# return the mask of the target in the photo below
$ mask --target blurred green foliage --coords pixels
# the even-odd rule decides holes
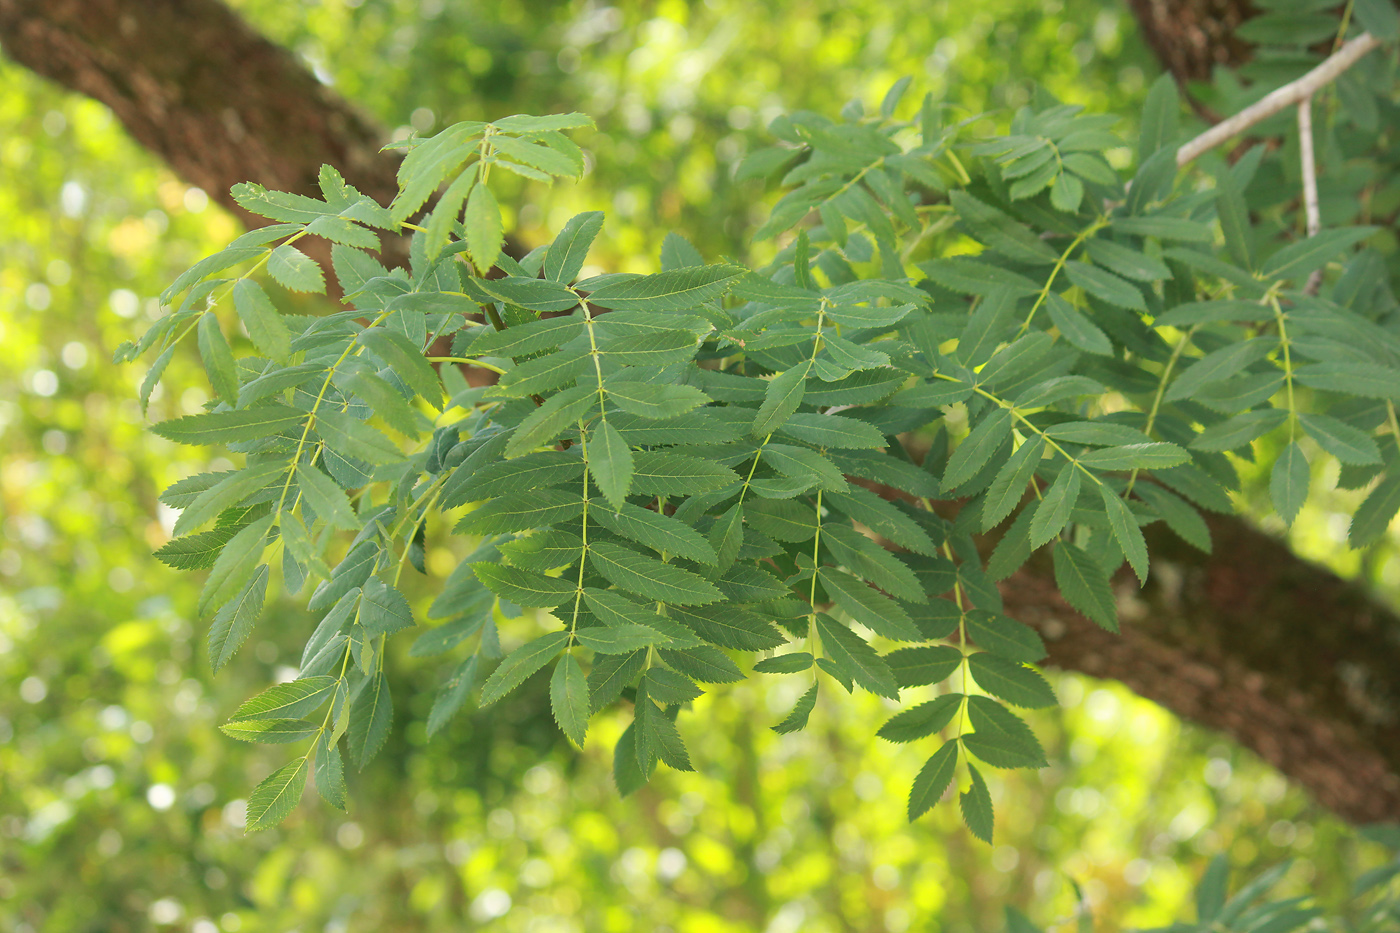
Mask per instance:
[[[1060,676],[1062,708],[1035,717],[1052,764],[1040,777],[994,776],[1001,836],[993,849],[968,838],[949,807],[907,826],[891,776],[916,771],[915,751],[874,740],[871,725],[888,714],[873,697],[821,706],[807,734],[779,738],[752,725],[788,708],[795,697],[745,684],[706,703],[722,729],[692,739],[698,774],[671,774],[626,802],[610,786],[611,745],[624,722],[602,721],[587,751],[576,754],[557,736],[538,681],[487,717],[463,716],[430,744],[424,736],[434,668],[401,655],[390,660],[401,730],[353,789],[351,817],[307,806],[278,831],[244,837],[240,793],[282,762],[280,754],[228,741],[214,725],[268,679],[290,676],[307,617],[289,606],[266,617],[252,643],[217,679],[208,674],[194,607],[199,583],[151,559],[173,521],[155,492],[207,466],[197,452],[150,437],[134,397],[142,373],[107,364],[112,346],[138,335],[158,310],[153,296],[181,270],[234,235],[235,224],[128,139],[109,112],[0,61],[0,457],[0,932],[48,931],[525,930],[997,930],[1005,902],[1044,922],[1075,915],[1078,882],[1101,931],[1180,917],[1208,856],[1224,851],[1246,872],[1299,856],[1283,887],[1340,903],[1351,878],[1381,857],[1256,760],[1116,687]],[[580,109],[597,117],[592,174],[581,186],[529,191],[515,228],[531,244],[579,209],[608,208],[611,218],[601,254],[611,270],[649,269],[664,230],[682,228],[709,256],[733,251],[766,210],[753,186],[730,182],[730,171],[780,110],[834,110],[852,95],[870,100],[903,73],[962,112],[1007,117],[1037,79],[1066,101],[1131,115],[1143,94],[1148,59],[1124,9],[1101,0],[914,4],[662,2],[621,6],[547,2],[483,5],[378,0],[289,3],[247,0],[236,6],[388,125],[427,131],[461,118]],[[152,421],[197,410],[205,398],[193,358],[178,358],[153,403]],[[430,569],[451,568],[453,554],[429,554]],[[1324,514],[1294,533],[1314,537]]]

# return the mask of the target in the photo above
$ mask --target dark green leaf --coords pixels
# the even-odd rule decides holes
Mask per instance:
[[[1014,705],[1027,708],[1042,708],[1055,705],[1056,701],[1054,691],[1040,673],[1020,663],[986,652],[973,654],[969,659],[970,670],[978,685],[992,695]]]
[[[815,617],[817,630],[827,657],[850,679],[872,693],[894,699],[898,694],[898,688],[888,667],[871,646],[844,624],[824,613],[817,613]]]
[[[975,836],[988,844],[992,843],[994,827],[994,815],[991,797],[984,780],[975,767],[969,763],[969,773],[971,782],[968,790],[960,794],[960,808],[964,821],[968,828]]]
[[[969,480],[981,470],[1011,433],[1012,415],[1008,409],[997,408],[979,422],[959,446],[950,459],[943,478],[942,487],[945,492],[951,491]]]
[[[1328,415],[1304,413],[1300,412],[1298,416],[1301,426],[1323,449],[1345,463],[1354,464],[1377,464],[1381,462],[1380,453],[1373,438],[1368,434]]]
[[[908,817],[911,822],[933,807],[940,799],[952,780],[957,763],[959,744],[954,740],[946,743],[930,757],[916,777],[910,792],[907,808]]]
[[[576,659],[570,654],[565,654],[560,660],[551,679],[550,694],[552,712],[556,722],[567,737],[577,746],[583,745],[587,730],[590,711],[589,690],[586,678]]]
[[[924,646],[898,649],[884,657],[900,689],[937,684],[949,676],[962,664],[963,654],[957,647],[944,646]]]
[[[932,735],[947,726],[961,707],[963,695],[955,693],[944,695],[896,714],[876,732],[879,737],[895,743],[908,743]]]
[[[254,409],[197,414],[166,421],[151,427],[154,433],[178,443],[197,445],[225,444],[261,439],[296,425],[305,417],[305,413],[281,404],[273,404]]]
[[[1046,656],[1044,644],[1039,635],[1031,628],[1002,614],[980,610],[969,610],[964,615],[966,629],[980,647],[1011,660],[1036,663]]]
[[[694,605],[710,603],[722,599],[722,594],[712,584],[691,572],[610,542],[598,542],[589,546],[590,564],[609,581],[625,590],[653,600],[680,605]]]
[[[246,814],[246,831],[251,832],[269,828],[282,822],[299,801],[304,790],[309,768],[308,756],[302,756],[278,770],[260,783],[248,799]]]
[[[803,694],[789,713],[782,721],[771,728],[781,735],[803,730],[806,726],[810,715],[815,705],[819,686],[814,682]]]
[[[1292,524],[1307,497],[1310,480],[1309,466],[1301,447],[1295,442],[1289,444],[1280,454],[1271,471],[1270,494],[1277,513],[1287,526]]]
[[[1352,517],[1348,538],[1352,547],[1357,548],[1370,544],[1385,533],[1395,515],[1400,509],[1400,474],[1388,473],[1363,501]]]
[[[561,630],[549,633],[517,648],[508,655],[485,682],[480,700],[480,707],[490,706],[512,691],[533,674],[541,669],[564,650],[570,638],[569,632]]]
[[[1065,600],[1091,620],[1107,630],[1115,633],[1119,631],[1116,604],[1108,578],[1101,567],[1082,549],[1067,542],[1059,542],[1054,549],[1054,569],[1056,581]]]
[[[738,277],[747,271],[738,266],[723,264],[706,266],[687,267],[651,275],[618,277],[600,286],[589,295],[589,301],[614,310],[637,309],[665,311],[679,311],[696,307],[723,295]]]
[[[473,572],[490,590],[502,598],[521,606],[531,608],[555,608],[573,597],[577,591],[576,583],[490,562],[478,562],[471,565]]]
[[[393,716],[392,702],[387,675],[382,670],[372,673],[363,685],[350,710],[350,723],[348,733],[348,749],[357,768],[362,769],[381,749],[390,730]]]

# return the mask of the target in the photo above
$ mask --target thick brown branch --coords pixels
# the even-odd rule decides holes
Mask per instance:
[[[0,45],[9,57],[39,74],[108,105],[136,140],[163,158],[182,178],[201,188],[251,227],[270,223],[239,209],[228,193],[231,185],[249,180],[270,187],[315,196],[317,174],[322,163],[333,164],[356,188],[384,203],[396,194],[395,160],[378,150],[387,139],[383,131],[323,84],[287,50],[266,40],[220,1],[207,0],[0,0]]]
[[[1001,586],[1009,613],[1042,630],[1054,665],[1117,681],[1183,717],[1227,734],[1309,789],[1320,803],[1357,824],[1400,819],[1400,620],[1360,589],[1294,555],[1280,541],[1236,519],[1213,518],[1214,556],[1202,554],[1163,531],[1149,537],[1154,560],[1148,586],[1139,592],[1130,574],[1118,580],[1122,635],[1108,634],[1073,611],[1061,600],[1046,562],[1035,562]]]
[[[1047,567],[1036,563],[1003,586],[1009,610],[1045,631],[1055,664],[1122,682],[1183,717],[1220,729],[1296,778],[1343,817],[1359,822],[1400,817],[1400,621],[1363,592],[1291,555],[1283,545],[1235,518],[1214,521],[1215,557],[1203,556],[1165,535],[1154,538],[1154,578],[1140,595],[1124,584],[1125,635],[1105,634],[1070,610],[1059,596]],[[385,203],[395,192],[395,161],[377,150],[383,133],[304,69],[290,53],[266,41],[217,0],[0,0],[0,44],[16,62],[110,106],[134,137],[252,226],[266,222],[238,210],[227,194],[230,185],[244,180],[312,195],[321,163],[332,163],[359,189]]]

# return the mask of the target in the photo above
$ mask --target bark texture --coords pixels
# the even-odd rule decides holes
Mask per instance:
[[[1050,647],[1052,664],[1121,682],[1181,716],[1224,732],[1310,789],[1321,803],[1355,823],[1400,819],[1400,619],[1361,590],[1299,559],[1278,542],[1238,519],[1215,519],[1215,556],[1201,555],[1164,532],[1153,536],[1153,576],[1146,590],[1120,579],[1124,635],[1108,635],[1073,611],[1059,597],[1047,562],[1035,562],[1002,585],[1009,612],[1041,629]],[[322,84],[286,51],[266,41],[217,0],[0,0],[0,45],[16,62],[110,106],[135,138],[252,226],[267,222],[238,210],[226,192],[239,180],[314,195],[318,167],[330,162],[363,192],[385,202],[395,193],[395,159],[378,151],[383,133]],[[1227,34],[1250,10],[1237,0],[1130,0],[1150,42],[1179,80],[1207,76],[1212,65],[1237,63],[1244,49]]]
[[[1183,86],[1189,81],[1208,80],[1215,66],[1235,67],[1248,60],[1251,46],[1234,36],[1234,29],[1257,12],[1248,0],[1128,0],[1128,4],[1146,41],[1165,69]]]
[[[1042,630],[1054,665],[1118,681],[1184,718],[1224,732],[1309,789],[1320,803],[1358,825],[1400,817],[1400,619],[1359,587],[1297,557],[1282,542],[1238,519],[1211,517],[1214,555],[1198,552],[1158,526],[1147,529],[1153,573],[1142,590],[1128,571],[1116,580],[1122,635],[1107,633],[1072,610],[1057,593],[1048,560],[1037,560],[1001,584],[1008,613]]]
[[[359,190],[384,203],[396,193],[396,160],[378,149],[387,139],[385,132],[322,83],[287,50],[267,40],[218,0],[0,0],[0,47],[17,63],[109,106],[137,141],[160,156],[181,176],[253,227],[271,223],[239,209],[229,194],[230,187],[243,180],[315,197],[320,164],[331,163]]]

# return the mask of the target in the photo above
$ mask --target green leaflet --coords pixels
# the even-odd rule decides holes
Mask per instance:
[[[393,711],[387,675],[381,670],[369,675],[349,709],[348,749],[357,768],[361,769],[377,755],[388,735],[392,724]]]
[[[1209,529],[1197,510],[1188,503],[1166,489],[1151,483],[1140,483],[1135,488],[1137,495],[1151,506],[1165,521],[1168,526],[1181,538],[1206,553],[1211,553],[1212,547]]]
[[[1352,547],[1357,548],[1370,544],[1384,534],[1393,518],[1400,509],[1400,474],[1387,473],[1363,501],[1352,518],[1348,538]]]
[[[522,494],[502,496],[467,514],[454,528],[454,532],[478,535],[513,533],[552,525],[575,518],[583,512],[584,502],[580,493],[572,489],[543,488],[528,490]]]
[[[1029,541],[1032,548],[1039,547],[1057,535],[1067,523],[1077,500],[1081,484],[1081,471],[1072,464],[1065,464],[1036,507],[1029,529]]]
[[[489,499],[514,495],[518,496],[540,488],[577,483],[585,469],[582,459],[569,452],[549,450],[532,453],[510,460],[496,460],[472,469],[461,467],[468,475],[460,490],[463,502]]]
[[[1141,292],[1137,287],[1113,274],[1082,262],[1072,260],[1065,263],[1065,271],[1071,283],[1093,296],[1111,304],[1127,309],[1146,312],[1147,308]]]
[[[884,499],[863,487],[853,485],[845,492],[830,492],[824,501],[847,516],[859,522],[877,534],[917,553],[930,556],[937,555],[937,547],[918,523]]]
[[[1085,315],[1058,294],[1052,293],[1047,295],[1046,307],[1053,323],[1068,342],[1074,346],[1091,353],[1107,356],[1112,354],[1113,346],[1107,335]]]
[[[576,386],[555,394],[524,419],[516,429],[505,449],[505,457],[510,458],[518,457],[552,441],[561,433],[578,422],[591,409],[596,405],[596,388],[587,386]]]
[[[1314,363],[1297,368],[1293,374],[1299,383],[1315,388],[1336,392],[1341,394],[1400,401],[1400,372],[1380,366],[1358,363]]]
[[[326,733],[321,735],[316,744],[313,759],[314,782],[318,792],[324,800],[342,811],[346,810],[347,787],[345,782],[343,762],[337,740],[332,740],[330,734]]]
[[[651,310],[678,311],[693,308],[719,297],[726,292],[734,280],[747,272],[742,267],[724,264],[707,266],[687,267],[653,275],[618,277],[594,290],[589,296],[589,301],[614,310],[634,308]]]
[[[990,694],[1014,705],[1027,708],[1042,708],[1055,705],[1056,699],[1053,691],[1043,676],[1033,669],[1022,664],[988,652],[973,654],[969,659],[969,669],[977,684]]]
[[[1297,416],[1303,429],[1325,450],[1346,464],[1377,464],[1381,462],[1380,453],[1372,437],[1360,430],[1327,415],[1300,412]]]
[[[879,429],[863,421],[839,415],[825,415],[809,413],[799,413],[788,416],[778,429],[783,433],[822,448],[884,448],[887,442]]]
[[[504,239],[504,234],[499,206],[494,195],[485,183],[473,186],[467,200],[463,224],[465,230],[467,247],[473,264],[483,277],[495,264]]]
[[[1108,578],[1101,567],[1083,550],[1069,542],[1058,542],[1054,549],[1054,570],[1056,581],[1065,600],[1091,620],[1107,630],[1115,633],[1119,631],[1116,604]]]
[[[597,210],[574,215],[561,229],[545,256],[543,271],[546,279],[567,284],[577,276],[585,261],[589,248],[603,226],[605,215]]]
[[[558,283],[525,276],[508,276],[498,279],[481,278],[471,281],[471,287],[485,293],[489,297],[536,312],[556,312],[567,311],[579,305],[579,296],[566,286]],[[490,350],[476,347],[474,342],[470,349],[473,354],[488,352]],[[513,356],[523,355],[531,350],[518,350]]]
[[[618,339],[603,349],[603,353],[611,363],[630,366],[660,366],[689,361],[694,355],[697,345],[696,337],[690,332],[682,330],[670,330]]]
[[[775,443],[770,443],[763,447],[763,461],[785,476],[814,480],[822,489],[834,492],[846,491],[848,485],[841,473],[829,459],[810,449]]]
[[[756,662],[753,668],[755,673],[775,673],[780,674],[795,673],[810,670],[814,662],[813,656],[807,652],[792,652],[771,657]]]
[[[396,588],[372,577],[363,585],[359,615],[359,621],[368,636],[372,637],[395,632],[415,625],[412,612],[405,598]]]
[[[565,654],[558,663],[551,679],[550,691],[551,709],[556,722],[564,734],[577,746],[582,746],[586,735],[590,710],[589,690],[586,678],[577,660],[570,654]]]
[[[763,403],[750,432],[756,436],[768,436],[784,424],[802,402],[809,365],[802,364],[793,367],[776,376],[768,382]]]
[[[1148,573],[1148,556],[1146,544],[1136,518],[1125,501],[1107,485],[1100,485],[1099,490],[1108,518],[1112,533],[1141,582],[1145,583]]]
[[[353,456],[372,464],[386,464],[396,462],[401,456],[399,448],[380,431],[350,415],[323,407],[315,417],[315,430],[330,450],[345,456]]]
[[[514,650],[507,656],[485,682],[480,700],[480,707],[485,707],[493,704],[513,690],[563,651],[569,640],[569,632],[561,630],[549,633]]]
[[[823,567],[818,571],[819,579],[840,608],[857,621],[879,635],[899,641],[921,641],[922,637],[910,618],[899,605],[862,581],[841,571]]]
[[[657,630],[644,625],[623,623],[625,624],[598,628],[581,629],[575,633],[577,640],[586,647],[601,654],[632,654],[640,649],[655,645],[669,645],[673,641]]]
[[[577,590],[576,584],[557,577],[549,577],[516,568],[485,562],[478,562],[471,565],[473,571],[485,586],[498,596],[524,607],[552,609],[572,598]]]
[[[274,517],[269,514],[248,524],[230,539],[214,562],[200,596],[198,609],[201,614],[223,605],[226,600],[241,590],[253,576],[265,550],[266,540]]]
[[[691,495],[713,491],[735,482],[739,479],[732,469],[719,464],[678,453],[640,451],[633,454],[633,491],[656,495]]]
[[[1286,525],[1291,525],[1307,497],[1310,477],[1309,465],[1300,446],[1295,442],[1285,447],[1272,467],[1269,489],[1275,509]]]
[[[1000,768],[1030,767],[1035,768],[1044,767],[1047,763],[1040,744],[1026,723],[999,703],[987,697],[973,696],[968,698],[968,716],[977,732],[963,738],[964,745],[969,751],[988,764]]]
[[[1205,429],[1189,444],[1192,449],[1211,452],[1233,450],[1243,447],[1255,439],[1281,425],[1287,420],[1288,413],[1285,409],[1266,408],[1242,413]]]
[[[206,569],[212,566],[223,546],[239,530],[234,527],[220,527],[209,531],[172,539],[154,552],[154,556],[172,568],[181,570]]]
[[[951,646],[923,646],[898,649],[884,657],[900,689],[940,683],[953,673],[962,663],[963,657],[961,650]]]
[[[616,509],[620,509],[631,487],[633,470],[633,457],[629,444],[616,429],[604,419],[590,438],[585,454],[589,473],[608,501]]]
[[[299,719],[319,708],[329,700],[337,682],[336,678],[328,676],[304,678],[286,683],[277,684],[241,704],[228,721]]]
[[[592,369],[591,359],[586,349],[577,348],[565,350],[528,360],[501,376],[496,386],[490,390],[492,395],[520,398],[549,392],[569,384]],[[596,392],[595,386],[588,387]]]
[[[1174,444],[1163,442],[1149,442],[1087,451],[1077,456],[1077,462],[1086,467],[1101,470],[1153,469],[1174,467],[1190,461],[1190,456],[1185,450]]]
[[[348,374],[337,379],[337,385],[343,385],[370,405],[377,416],[396,431],[408,438],[415,439],[429,428],[429,424],[422,414],[415,410],[401,392],[376,374],[362,371]]]
[[[292,291],[321,293],[325,291],[325,280],[318,264],[295,247],[285,243],[274,248],[269,257],[267,268],[269,273],[278,283]]]
[[[698,608],[672,606],[669,610],[669,617],[684,625],[705,641],[723,648],[756,651],[770,650],[783,644],[786,639],[765,617],[742,607],[727,604]]]
[[[304,790],[308,772],[308,756],[302,756],[278,770],[261,782],[248,799],[246,815],[246,831],[251,832],[272,827],[284,820],[298,802]]]
[[[1025,496],[1028,484],[1040,462],[1046,446],[1045,437],[1037,435],[1023,443],[1001,468],[988,490],[982,504],[982,530],[987,531],[996,526],[1010,514]]]
[[[442,402],[442,389],[436,373],[425,357],[421,346],[417,346],[401,333],[385,327],[372,327],[361,332],[356,339],[393,369],[394,373],[419,395],[436,407],[440,407]]]
[[[172,530],[177,536],[204,524],[226,510],[240,505],[243,501],[285,474],[286,464],[279,461],[249,465],[241,470],[218,475],[218,481],[201,492],[185,505]]]
[[[968,632],[980,647],[1008,659],[1030,663],[1038,662],[1046,656],[1045,646],[1039,635],[1028,626],[998,613],[979,610],[971,610],[964,613],[964,621]]]
[[[318,469],[300,463],[297,468],[297,479],[300,490],[315,514],[335,527],[350,530],[358,530],[360,522],[343,490],[332,480]]]
[[[971,479],[986,463],[1011,433],[1012,415],[1008,409],[997,408],[975,426],[950,459],[942,481],[943,492],[949,492]]]
[[[1360,226],[1343,229],[1325,230],[1279,249],[1263,263],[1259,273],[1266,279],[1296,279],[1304,277],[1321,266],[1330,258],[1373,235],[1380,228],[1369,226]]]
[[[981,840],[990,845],[993,839],[994,825],[993,805],[988,788],[975,766],[969,763],[969,774],[971,782],[968,790],[960,794],[960,808],[965,823],[970,831]]]
[[[590,516],[614,533],[663,553],[714,565],[718,557],[710,544],[700,533],[677,519],[624,501],[615,509],[600,506],[590,510]]]
[[[281,404],[271,404],[253,409],[197,414],[169,420],[153,426],[151,430],[158,435],[178,443],[197,445],[227,444],[237,442],[255,440],[273,435],[300,423],[305,413]]]
[[[240,279],[234,286],[232,291],[235,308],[255,346],[274,361],[285,362],[290,354],[291,334],[286,324],[261,287],[250,279]]]
[[[703,644],[684,626],[672,619],[657,613],[653,608],[641,605],[615,591],[585,588],[583,592],[588,608],[609,628],[628,629],[635,625],[654,630],[664,636],[669,647],[676,649],[698,648]]]
[[[649,383],[609,380],[605,386],[607,397],[625,411],[636,416],[653,420],[673,418],[710,403],[711,399],[701,390],[693,386],[683,385],[657,385]]]
[[[469,355],[517,358],[555,348],[571,341],[583,332],[584,322],[579,317],[569,316],[528,321],[499,331],[488,328],[478,334],[468,347]]]
[[[268,567],[264,564],[259,567],[234,598],[223,605],[216,614],[209,633],[208,652],[211,668],[216,672],[222,668],[247,638],[263,606],[269,573]]]
[[[709,582],[689,571],[662,562],[612,542],[598,542],[589,546],[589,558],[591,566],[616,586],[647,599],[679,605],[701,605],[722,599],[722,594]]]
[[[967,227],[971,234],[992,249],[1013,260],[1037,265],[1054,263],[1058,258],[1053,250],[1028,229],[1004,213],[961,191],[951,191],[949,198],[959,218]]]
[[[910,792],[907,808],[908,818],[912,822],[936,804],[952,781],[958,758],[959,743],[954,740],[945,743],[927,761],[916,777]]]
[[[826,655],[846,677],[870,692],[894,699],[898,694],[898,688],[888,667],[871,646],[845,625],[827,614],[819,612],[815,614],[815,625]]]
[[[242,741],[266,744],[286,744],[305,740],[316,735],[320,728],[317,724],[299,719],[266,719],[233,722],[220,726],[220,731],[232,738]]]
[[[927,737],[945,728],[951,721],[961,707],[964,696],[956,693],[944,695],[896,714],[877,731],[879,737],[895,743],[908,743]]]
[[[232,406],[237,402],[239,383],[233,355],[216,316],[209,311],[199,318],[197,339],[199,352],[211,385],[219,399]]]
[[[805,728],[811,713],[815,706],[819,686],[814,682],[803,694],[789,713],[782,721],[770,728],[781,735],[799,731]]]

